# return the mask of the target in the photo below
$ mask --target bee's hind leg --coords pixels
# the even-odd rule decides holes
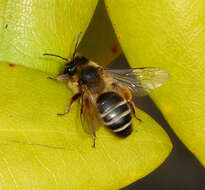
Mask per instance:
[[[56,115],[61,116],[62,116],[69,112],[74,102],[78,100],[81,96],[83,94],[79,93],[76,93],[71,99],[70,103],[69,104],[64,113],[59,113]]]
[[[134,107],[133,102],[129,101],[127,102],[130,107],[130,108],[132,112],[132,113],[137,120],[141,122],[142,120],[136,116],[136,113]]]
[[[96,140],[96,133],[94,129],[92,133],[93,139],[93,143],[92,147],[95,148],[96,146],[96,142],[95,144]]]

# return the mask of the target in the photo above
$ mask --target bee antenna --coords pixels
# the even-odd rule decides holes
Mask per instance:
[[[73,56],[72,60],[73,59],[74,60],[77,50],[77,45],[78,47],[80,37],[82,33],[83,32],[80,32],[77,37],[77,41],[76,42],[74,51]]]
[[[67,63],[68,61],[68,59],[60,56],[58,55],[47,53],[43,53],[44,56],[54,56],[62,59],[66,61]]]
[[[73,55],[72,60],[74,60],[77,50],[77,45],[78,47],[80,37],[82,33],[83,32],[80,32],[77,37],[77,41],[76,42],[74,51]],[[55,54],[45,53],[42,54],[45,56],[54,56],[62,59],[66,61],[67,63],[68,61],[68,59]]]

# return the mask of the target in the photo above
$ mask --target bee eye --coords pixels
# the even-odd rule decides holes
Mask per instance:
[[[71,67],[70,65],[68,66],[66,66],[64,70],[64,74],[67,74],[72,76],[73,74],[74,76],[75,71],[75,67]]]

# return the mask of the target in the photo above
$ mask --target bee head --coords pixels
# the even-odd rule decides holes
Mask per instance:
[[[89,61],[84,57],[75,57],[74,59],[69,62],[65,65],[64,74],[69,74],[67,75],[72,76],[76,73],[76,69],[78,68],[78,66],[83,64]]]

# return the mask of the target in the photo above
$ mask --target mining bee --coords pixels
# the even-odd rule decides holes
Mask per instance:
[[[158,68],[149,67],[129,69],[114,69],[104,68],[82,56],[75,56],[78,42],[78,39],[77,41],[72,59],[70,61],[67,59],[55,54],[44,53],[43,55],[55,56],[61,58],[66,61],[63,74],[58,75],[56,78],[50,78],[59,81],[67,81],[69,87],[73,90],[74,94],[67,108],[64,113],[57,115],[64,115],[69,112],[74,102],[80,100],[81,109],[80,110],[80,116],[84,130],[93,135],[93,147],[95,147],[96,130],[101,126],[105,126],[118,136],[124,138],[128,136],[132,133],[132,116],[134,116],[137,120],[142,121],[136,117],[134,106],[132,99],[133,96],[144,96],[154,89],[162,85],[169,78],[169,74],[165,71]]]

